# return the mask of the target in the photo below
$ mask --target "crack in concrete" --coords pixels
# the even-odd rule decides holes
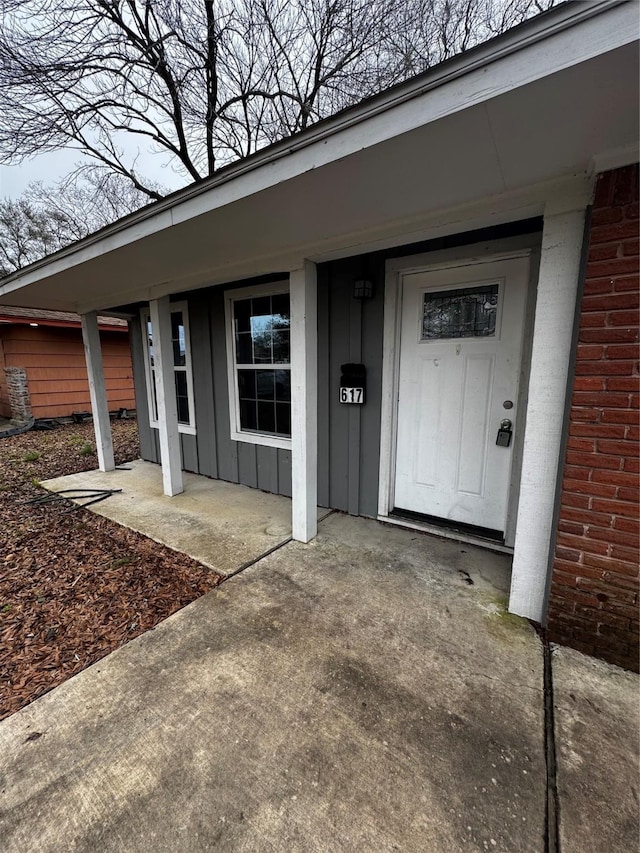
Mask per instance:
[[[285,546],[294,541],[292,536],[289,537],[252,559],[246,562],[229,574],[225,576],[218,586],[222,586],[227,581],[235,577],[244,571]],[[334,510],[331,510],[317,520],[319,524],[335,512]]]
[[[560,853],[559,818],[559,800],[557,784],[557,757],[555,735],[552,654],[547,634],[545,629],[540,628],[539,633],[543,647],[544,706],[544,739],[547,776],[547,789],[545,815],[546,830],[545,847],[545,853]]]
[[[540,688],[530,685],[518,683],[509,682],[509,687],[512,687],[532,691],[537,694],[545,692],[540,690]],[[479,673],[475,672],[473,677],[498,682],[504,686],[505,682],[503,678],[493,676],[483,673]]]

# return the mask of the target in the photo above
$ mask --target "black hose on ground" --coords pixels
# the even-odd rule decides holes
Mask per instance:
[[[0,438],[18,435],[26,432],[30,430],[34,427],[35,422],[35,418],[30,418],[26,423],[18,426],[13,427],[7,430],[0,430]]]

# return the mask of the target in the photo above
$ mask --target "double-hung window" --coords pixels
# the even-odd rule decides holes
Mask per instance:
[[[227,361],[228,365],[231,429],[232,440],[285,448],[291,447],[291,381],[290,358],[290,306],[288,282],[226,292]]]
[[[173,356],[173,367],[178,419],[179,432],[195,434],[194,404],[187,302],[171,303],[171,341]],[[158,416],[155,355],[154,348],[154,332],[148,307],[141,310],[141,319],[145,360],[145,369],[150,426],[158,429]]]

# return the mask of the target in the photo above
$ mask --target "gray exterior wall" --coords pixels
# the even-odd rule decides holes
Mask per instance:
[[[318,272],[319,346],[319,504],[357,514],[375,516],[377,505],[377,460],[379,451],[383,292],[384,262],[377,264],[379,275],[374,299],[361,302],[352,298],[353,279],[362,277],[362,264],[359,258],[320,266]],[[179,296],[188,302],[197,435],[181,434],[182,459],[185,470],[287,496],[291,496],[291,453],[286,450],[232,441],[230,435],[224,304],[224,293],[228,285]],[[131,325],[132,348],[141,453],[142,459],[160,462],[157,431],[149,426],[141,326],[137,313]],[[368,369],[367,403],[362,406],[343,406],[338,401],[341,363],[364,362]],[[368,466],[362,464],[365,459],[371,460]]]
[[[318,504],[355,515],[377,516],[380,433],[385,262],[388,258],[450,248],[533,233],[541,226],[538,222],[527,221],[373,254],[318,265]],[[176,297],[188,301],[197,435],[181,435],[182,460],[185,470],[283,495],[291,496],[291,452],[230,440],[226,351],[224,293],[231,286],[219,286]],[[149,426],[142,339],[138,313],[130,328],[142,459],[160,462],[157,431]],[[349,362],[363,363],[367,369],[367,396],[363,406],[339,404],[340,365]],[[357,300],[353,298],[353,284],[356,279],[371,279],[374,287],[373,299]],[[237,285],[247,287],[246,281]]]
[[[180,434],[183,466],[185,470],[287,496],[291,496],[291,464],[289,451],[232,441],[230,432],[224,312],[224,286],[179,296],[188,302],[196,426],[196,435]],[[141,455],[144,460],[160,462],[158,435],[149,425],[142,339],[139,316],[131,324],[133,360]]]
[[[382,370],[384,287],[384,258],[370,256],[339,261],[320,266],[318,270],[319,297],[318,346],[318,475],[319,502],[324,505],[356,515],[377,516]],[[340,366],[348,362],[363,363],[367,370],[366,402],[362,405],[347,405],[339,403]],[[375,294],[372,299],[356,300],[352,296],[354,280],[365,278],[372,280]]]

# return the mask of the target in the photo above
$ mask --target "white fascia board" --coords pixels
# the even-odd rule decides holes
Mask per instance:
[[[11,276],[0,288],[0,297],[35,282],[134,242],[171,226],[224,206],[299,175],[411,130],[473,106],[637,40],[637,5],[627,0],[604,0],[596,3],[568,4],[520,27],[498,39],[451,60],[419,77],[349,110],[289,140],[284,141],[225,170],[208,181],[188,188],[99,232]]]

